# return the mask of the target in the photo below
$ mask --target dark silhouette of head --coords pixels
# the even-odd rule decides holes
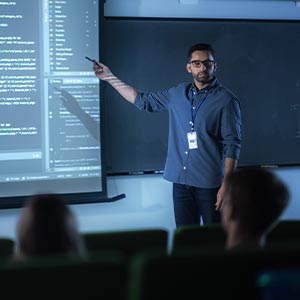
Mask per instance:
[[[19,255],[22,257],[41,255],[68,254],[83,255],[85,251],[83,241],[78,231],[75,217],[69,208],[60,196],[53,194],[45,194],[43,195],[35,195],[28,200],[22,210],[17,229]]]
[[[228,237],[228,243],[234,245],[253,242],[253,244],[257,243],[257,245],[262,246],[265,238],[268,233],[278,221],[280,216],[289,203],[289,193],[285,184],[273,172],[260,168],[242,168],[230,174],[225,181],[225,191],[222,209],[222,223]]]

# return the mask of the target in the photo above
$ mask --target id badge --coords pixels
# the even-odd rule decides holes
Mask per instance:
[[[188,132],[187,134],[189,149],[196,149],[198,148],[197,141],[197,136],[196,132],[192,131],[194,132]]]

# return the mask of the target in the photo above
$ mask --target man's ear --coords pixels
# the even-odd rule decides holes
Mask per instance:
[[[214,72],[216,72],[218,66],[216,62],[214,62]]]
[[[190,73],[191,73],[191,67],[189,63],[186,65],[187,72]]]

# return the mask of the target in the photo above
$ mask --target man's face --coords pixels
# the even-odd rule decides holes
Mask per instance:
[[[200,51],[198,50],[194,52],[193,51],[190,61],[187,65],[187,71],[192,74],[196,84],[197,84],[197,82],[203,85],[204,85],[210,82],[216,69],[216,64],[213,57],[210,52],[211,51]]]

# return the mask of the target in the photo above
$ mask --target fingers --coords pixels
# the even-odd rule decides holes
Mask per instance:
[[[110,70],[107,66],[102,63],[95,60],[94,59],[93,65],[93,69],[95,74],[98,78],[102,80],[107,81],[112,78],[112,74]]]
[[[106,66],[100,62],[96,60],[93,60],[93,64],[94,70],[96,68],[100,68],[102,69]]]
[[[217,200],[215,204],[215,208],[216,210],[220,210],[222,205],[222,197],[221,199],[218,195],[217,197]]]
[[[215,205],[216,210],[220,211],[221,209],[222,211],[223,203],[223,199],[221,199],[217,201]]]
[[[104,65],[98,62],[94,61],[94,63],[93,68],[94,72],[99,74],[103,73],[104,67]]]
[[[94,65],[98,65],[96,66],[101,67],[103,68],[104,66],[105,65],[100,62],[94,59],[93,61]]]

